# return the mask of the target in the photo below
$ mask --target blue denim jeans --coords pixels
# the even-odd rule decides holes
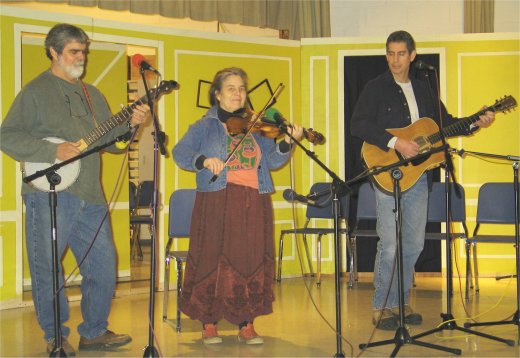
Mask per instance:
[[[58,256],[61,260],[68,245],[78,263],[86,256],[80,267],[82,277],[81,290],[82,295],[81,306],[83,321],[78,327],[79,334],[84,337],[91,338],[101,335],[107,330],[109,313],[115,288],[116,266],[116,256],[108,216],[103,222],[106,212],[106,206],[88,204],[69,192],[58,192],[57,197],[57,205],[56,209]],[[26,210],[26,237],[28,260],[31,274],[32,294],[38,320],[47,341],[55,336],[54,324],[52,246],[49,194],[44,192],[23,194]],[[63,324],[69,319],[69,310],[64,288],[59,292],[61,335],[67,337],[71,330]],[[59,288],[63,283],[63,273],[60,260]],[[99,228],[99,233],[90,250],[88,250]]]
[[[399,295],[397,277],[397,263],[394,270],[394,262],[396,258],[396,241],[395,202],[393,195],[388,195],[376,189],[377,221],[377,232],[380,239],[378,243],[374,272],[374,281],[375,291],[372,304],[374,309],[390,308],[398,306]],[[427,175],[423,174],[417,183],[401,195],[400,205],[401,209],[401,231],[403,258],[403,277],[404,299],[406,305],[409,301],[409,292],[413,278],[414,266],[424,246],[426,222],[427,218],[428,192]],[[390,282],[392,283],[385,306],[383,307]]]

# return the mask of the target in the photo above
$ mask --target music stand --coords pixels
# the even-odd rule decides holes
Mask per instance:
[[[462,150],[458,153],[462,156],[465,152],[473,155],[493,158],[507,160],[512,162],[514,190],[515,220],[515,247],[516,269],[516,274],[512,276],[516,277],[517,295],[517,309],[511,321],[503,321],[481,322],[471,323],[467,321],[463,327],[480,326],[514,324],[518,327],[518,344],[520,344],[520,318],[519,314],[520,308],[520,282],[518,276],[520,269],[520,261],[519,216],[519,185],[518,172],[520,157],[518,156],[504,155],[497,155],[493,154],[467,151]],[[515,343],[511,340],[512,344],[507,343],[512,346]]]
[[[56,185],[61,184],[61,176],[56,172],[62,167],[89,155],[95,152],[98,152],[107,147],[119,141],[128,141],[130,131],[103,145],[95,147],[67,160],[54,164],[47,168],[43,169],[23,178],[24,183],[28,183],[45,175],[49,183],[49,202],[50,210],[52,250],[53,284],[54,331],[55,335],[54,346],[48,357],[67,357],[62,346],[60,310],[58,291],[59,289],[59,263],[57,237],[57,219],[56,215],[57,199],[57,193],[55,189]]]

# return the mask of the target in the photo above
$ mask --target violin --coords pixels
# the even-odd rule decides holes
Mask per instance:
[[[278,138],[286,134],[283,130],[284,125],[279,125],[266,117],[256,120],[258,114],[247,108],[243,113],[229,118],[225,123],[229,134],[233,136],[240,134],[244,134],[248,132],[256,132],[268,138]],[[325,138],[321,133],[314,131],[312,128],[308,129],[303,128],[303,136],[310,142],[314,144],[322,144],[325,142]]]

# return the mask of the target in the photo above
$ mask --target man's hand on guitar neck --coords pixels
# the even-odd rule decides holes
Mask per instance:
[[[491,111],[487,111],[482,115],[480,116],[478,121],[474,123],[473,122],[473,126],[477,126],[482,128],[486,128],[490,126],[495,117],[495,112]],[[486,109],[485,105],[482,109],[482,110]]]
[[[57,145],[56,158],[61,161],[64,161],[76,156],[80,154],[81,150],[79,148],[81,143],[77,142],[64,142]]]
[[[419,153],[420,147],[415,141],[403,138],[397,137],[397,139],[395,143],[394,148],[396,150],[405,158],[409,158],[415,156]]]

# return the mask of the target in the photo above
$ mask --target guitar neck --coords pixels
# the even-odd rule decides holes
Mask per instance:
[[[433,144],[438,142],[442,139],[442,135],[445,138],[458,135],[465,132],[468,127],[472,124],[478,121],[480,116],[484,114],[487,111],[495,111],[494,105],[472,115],[468,117],[460,119],[460,120],[442,129],[438,132],[433,134],[428,137],[429,142]]]
[[[147,96],[144,96],[130,105],[124,108],[119,112],[107,120],[103,122],[98,126],[89,132],[82,140],[88,146],[95,142],[105,135],[110,131],[116,127],[126,122],[130,119],[134,112],[135,108],[139,105],[148,103]]]

